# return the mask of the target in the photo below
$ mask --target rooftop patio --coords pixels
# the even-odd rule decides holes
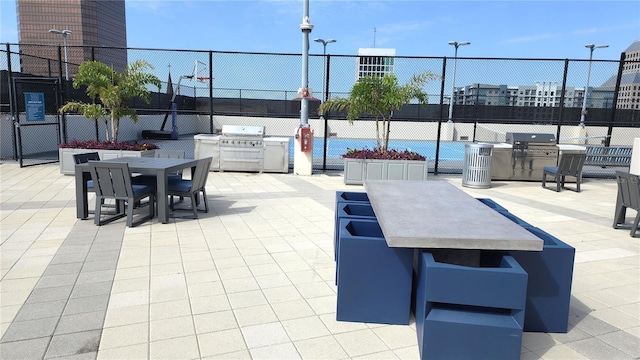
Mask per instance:
[[[419,359],[415,325],[406,326],[337,322],[334,251],[333,246],[335,190],[364,191],[361,186],[345,186],[341,174],[319,174],[307,177],[290,174],[210,173],[207,185],[210,213],[201,213],[199,220],[172,218],[169,224],[160,224],[157,219],[134,228],[126,228],[124,219],[97,228],[91,220],[76,220],[73,177],[60,175],[58,163],[22,168],[10,161],[0,164],[1,233],[0,352],[2,359],[37,359],[50,358],[101,359],[149,358],[188,359],[212,358],[229,359]],[[585,179],[580,193],[569,191],[556,192],[541,188],[539,182],[493,182],[491,189],[462,188],[460,176],[438,176],[428,179],[449,181],[473,196],[491,198],[522,219],[554,235],[576,248],[569,327],[567,334],[524,333],[521,359],[635,359],[640,357],[640,239],[629,237],[629,231],[612,229],[617,188],[615,180]]]

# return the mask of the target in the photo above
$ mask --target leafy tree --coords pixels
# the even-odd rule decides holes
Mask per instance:
[[[415,99],[421,104],[426,105],[428,101],[428,94],[422,89],[427,81],[437,79],[436,75],[430,72],[425,72],[413,76],[407,84],[401,86],[395,74],[387,74],[383,76],[368,76],[362,77],[355,83],[350,92],[348,98],[340,98],[330,99],[321,105],[319,109],[320,115],[330,110],[347,111],[347,118],[350,123],[359,118],[364,114],[375,117],[377,149],[382,152],[387,152],[390,132],[390,125],[394,110],[398,110]]]
[[[106,64],[95,61],[88,61],[81,64],[73,82],[73,87],[77,89],[86,85],[86,94],[94,101],[90,104],[79,102],[69,102],[62,107],[59,112],[79,112],[88,118],[97,121],[104,118],[105,124],[106,140],[113,142],[118,142],[119,121],[124,116],[131,118],[134,123],[138,121],[136,110],[128,107],[129,99],[136,97],[142,98],[146,103],[150,103],[151,97],[147,88],[148,84],[154,85],[160,89],[162,83],[155,75],[144,72],[148,69],[154,69],[151,64],[143,60],[137,60],[121,73],[115,71]]]

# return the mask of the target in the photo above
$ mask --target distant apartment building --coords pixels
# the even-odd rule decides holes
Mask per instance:
[[[86,60],[97,60],[113,66],[119,72],[127,67],[127,50],[125,0],[17,0],[18,33],[21,55],[20,59],[22,72],[42,76],[50,76],[59,72],[58,53],[55,47],[41,45],[64,44],[64,37],[59,33],[50,33],[49,29],[70,30],[71,34],[67,35],[67,59],[70,76],[76,73],[79,65]],[[60,60],[65,61],[63,54]],[[104,48],[113,47],[117,49]]]
[[[382,76],[393,73],[396,53],[395,49],[383,48],[359,48],[356,60],[356,80],[365,76]]]
[[[533,85],[508,85],[474,84],[457,88],[454,94],[454,105],[479,105],[533,107],[559,107],[562,99],[565,107],[582,107],[584,88],[566,87],[564,98],[562,98],[562,87],[556,82],[548,81],[540,81]],[[609,108],[613,107],[613,89],[589,87],[588,107]]]
[[[455,88],[453,100],[455,105],[482,105],[505,106],[534,107],[559,107],[562,99],[561,86],[558,82],[548,81],[540,81],[533,85],[512,85],[474,84]],[[625,61],[622,72],[616,107],[620,109],[640,109],[640,41],[634,41],[625,51]],[[613,108],[617,74],[613,74],[608,80],[601,85],[596,87],[590,86],[586,89],[582,87],[566,87],[564,97],[564,107],[581,107],[586,93],[587,99],[586,108]]]
[[[561,99],[561,87],[555,82],[536,82],[536,85],[518,85],[516,86],[510,85],[474,84],[456,89],[454,96],[455,105],[480,105],[503,106],[546,107],[555,107],[559,106]],[[576,89],[572,87],[568,87],[565,94],[564,105],[569,107],[581,105],[583,89]],[[575,94],[581,94],[577,98]]]

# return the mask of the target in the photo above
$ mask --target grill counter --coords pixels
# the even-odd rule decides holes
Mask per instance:
[[[556,144],[556,140],[555,135],[551,134],[537,133],[512,133],[510,132],[506,134],[506,144],[503,146],[495,146],[492,162],[492,180],[510,180],[541,181],[544,166],[556,166],[558,157],[559,150]]]

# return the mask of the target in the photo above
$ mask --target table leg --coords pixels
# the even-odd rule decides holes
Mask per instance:
[[[168,187],[168,178],[166,170],[158,171],[156,176],[157,180],[157,190],[156,197],[157,203],[158,219],[164,224],[168,223],[169,214],[168,203],[168,193],[167,195]]]
[[[87,219],[89,214],[88,209],[88,197],[87,182],[90,178],[90,174],[82,171],[83,170],[76,170],[75,177],[76,204],[77,219]]]

